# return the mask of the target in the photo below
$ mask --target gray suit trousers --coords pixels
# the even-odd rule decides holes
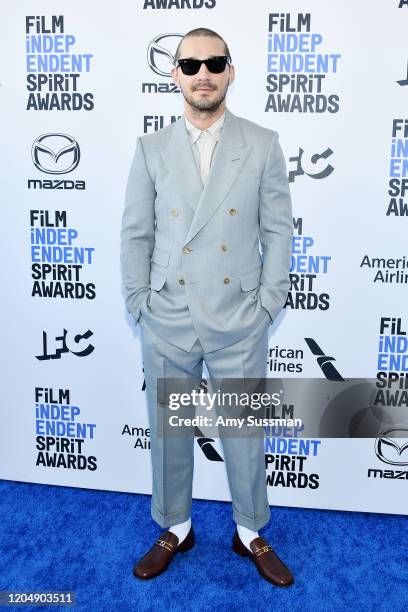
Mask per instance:
[[[268,326],[272,322],[266,309],[265,316],[257,327],[245,338],[231,345],[205,354],[198,338],[190,351],[186,351],[157,336],[148,326],[142,315],[139,319],[151,436],[152,486],[151,516],[163,528],[186,521],[191,515],[194,459],[194,427],[191,436],[175,437],[157,437],[157,378],[192,378],[199,383],[202,377],[203,360],[205,362],[211,379],[232,378],[266,378],[266,368],[268,337]],[[232,501],[233,521],[255,531],[266,525],[270,517],[270,512],[267,495],[264,448],[264,437],[221,437],[222,446]]]

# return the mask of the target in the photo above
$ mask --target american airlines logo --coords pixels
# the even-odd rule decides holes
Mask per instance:
[[[305,341],[309,348],[312,353],[316,358],[317,363],[325,376],[328,380],[337,381],[344,381],[344,379],[341,375],[336,368],[334,364],[335,358],[331,356],[326,355],[324,352],[313,338],[305,338]]]

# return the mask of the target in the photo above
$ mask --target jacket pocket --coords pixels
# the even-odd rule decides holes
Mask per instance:
[[[151,289],[155,290],[156,291],[160,291],[162,288],[165,282],[167,277],[165,273],[162,273],[152,269],[150,273],[150,283]]]
[[[169,260],[170,254],[156,247],[154,247],[151,258],[152,261],[162,267],[167,267],[169,263]]]
[[[246,274],[240,276],[241,287],[243,291],[249,291],[258,288],[261,274],[262,268],[259,269]]]

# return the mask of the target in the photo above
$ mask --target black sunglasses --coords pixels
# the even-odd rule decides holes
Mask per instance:
[[[215,57],[211,57],[204,60],[192,59],[193,58],[179,59],[177,62],[181,69],[184,75],[194,75],[198,73],[203,63],[205,64],[209,72],[217,74],[223,72],[230,59],[226,56],[217,56]]]

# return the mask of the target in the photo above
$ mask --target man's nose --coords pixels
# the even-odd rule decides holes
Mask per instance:
[[[208,79],[209,78],[211,74],[206,65],[204,64],[206,63],[202,63],[200,67],[200,69],[197,74],[197,76]]]

